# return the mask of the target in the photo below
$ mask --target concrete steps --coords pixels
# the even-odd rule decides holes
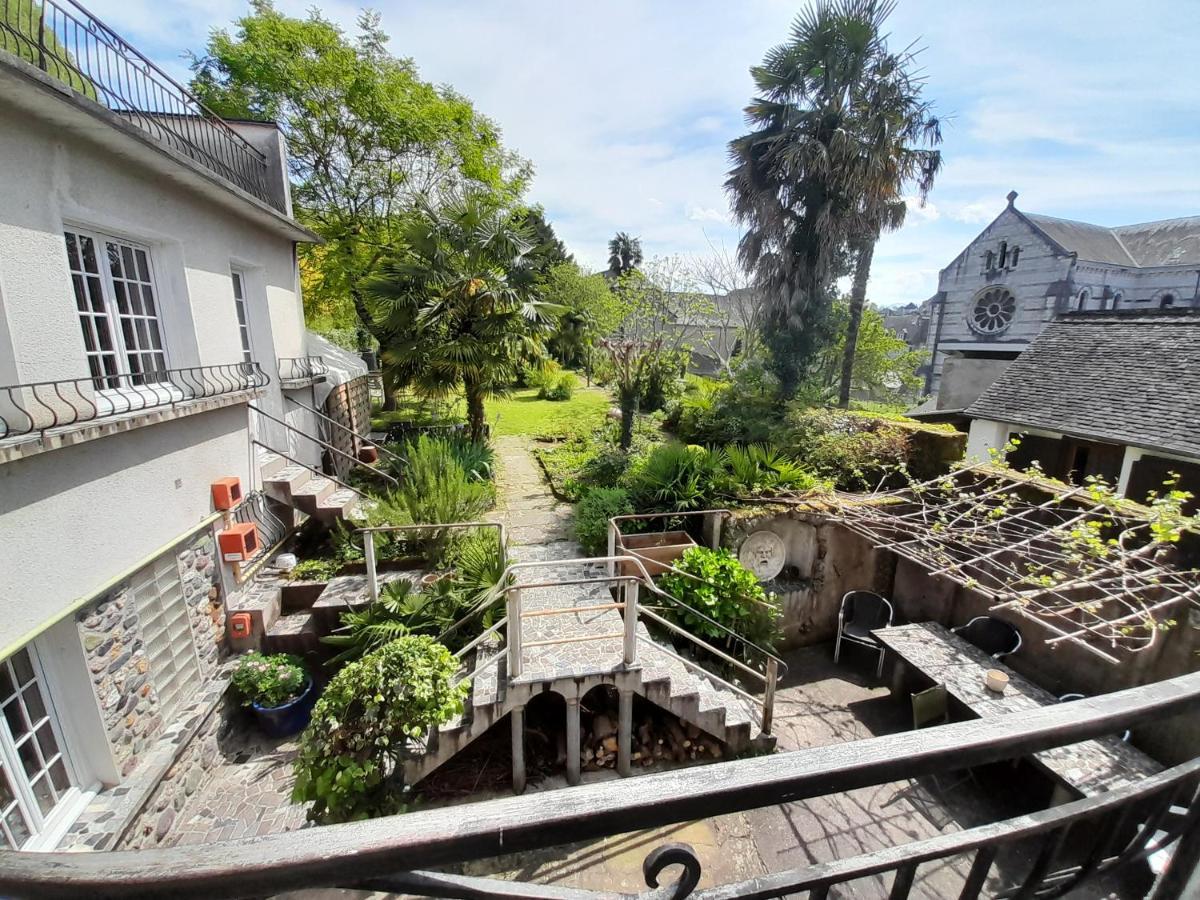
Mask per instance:
[[[643,644],[642,653],[651,658],[651,665],[629,670],[634,692],[710,736],[723,742],[732,754],[753,750],[771,750],[776,739],[758,733],[757,713],[746,700],[700,674],[661,669],[663,653],[656,654],[653,647]],[[467,747],[515,708],[522,708],[529,698],[546,689],[555,690],[554,682],[521,681],[510,684],[505,677],[506,660],[489,658],[481,671],[482,659],[475,662],[476,676],[462,715],[442,726],[428,737],[426,750],[405,762],[405,779],[408,784],[416,784]],[[682,670],[682,664],[669,660]]]
[[[281,455],[259,449],[257,463],[263,482],[265,493],[270,497],[322,522],[349,521],[359,518],[362,496],[357,492],[340,486],[330,478],[319,475],[302,466],[291,463]]]

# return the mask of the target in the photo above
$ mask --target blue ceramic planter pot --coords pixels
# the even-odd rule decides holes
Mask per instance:
[[[292,736],[302,731],[308,723],[316,697],[313,683],[310,677],[303,694],[283,705],[272,707],[264,707],[255,702],[252,706],[260,729],[269,736],[279,738]]]

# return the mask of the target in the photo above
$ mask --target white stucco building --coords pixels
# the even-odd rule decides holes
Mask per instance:
[[[932,397],[913,412],[918,416],[962,422],[963,413],[1058,314],[1070,311],[1102,310],[1127,312],[1200,306],[1200,216],[1115,227],[1107,227],[1024,212],[1016,207],[1017,192],[1010,192],[1007,207],[939,274],[938,292],[927,302],[929,324],[925,347],[930,355],[925,390]]]
[[[218,120],[98,23],[78,30],[75,56],[41,59],[9,34],[0,51],[0,573],[0,706],[0,847],[47,848],[58,843],[98,790],[147,783],[156,746],[179,731],[213,677],[224,638],[224,597],[236,587],[214,546],[214,530],[222,525],[209,485],[219,478],[238,477],[246,493],[257,487],[256,440],[311,466],[320,466],[320,448],[296,435],[318,431],[306,408],[323,401],[319,362],[310,358],[298,281],[296,245],[316,238],[291,217],[285,142],[274,124]],[[294,433],[251,410],[251,403],[297,429]],[[119,94],[136,88],[150,112]]]

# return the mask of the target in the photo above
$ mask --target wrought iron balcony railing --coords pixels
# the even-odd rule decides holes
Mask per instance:
[[[1139,783],[1005,820],[699,890],[701,862],[690,846],[675,842],[651,849],[643,864],[648,890],[635,894],[441,873],[429,869],[702,819],[1008,760],[1200,708],[1200,672],[1107,695],[1008,715],[725,763],[718,769],[697,767],[559,790],[224,842],[124,852],[48,853],[9,851],[0,854],[0,895],[36,898],[92,896],[203,898],[265,896],[294,890],[333,887],[437,897],[561,900],[727,900],[784,896],[828,897],[832,889],[856,893],[858,879],[881,877],[891,882],[889,897],[904,900],[923,876],[957,858],[966,868],[958,898],[1092,896],[1093,880],[1168,848],[1171,859],[1152,890],[1151,900],[1194,898],[1200,847],[1200,758],[1194,758]],[[996,854],[1019,846],[1022,853],[1000,870]]]
[[[261,388],[271,382],[256,361],[233,364],[176,368],[145,372],[0,386],[0,439],[43,432],[49,429],[166,407],[189,401]]]
[[[275,208],[283,210],[281,200],[270,191],[266,157],[187,90],[74,0],[0,0],[0,48],[35,66],[89,98],[113,111],[169,147]]]
[[[278,358],[278,373],[281,382],[311,381],[322,378],[328,374],[329,369],[321,356],[308,356],[292,358]]]

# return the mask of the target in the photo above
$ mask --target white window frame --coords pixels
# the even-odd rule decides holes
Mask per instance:
[[[82,791],[80,774],[72,761],[71,754],[46,676],[34,644],[29,643],[0,664],[16,675],[11,662],[19,653],[26,653],[33,673],[32,682],[45,709],[44,716],[35,723],[28,723],[31,729],[19,743],[36,742],[37,725],[48,725],[56,743],[57,755],[47,762],[39,745],[36,750],[43,765],[40,776],[48,780],[53,763],[61,760],[69,785],[62,790],[48,814],[41,812],[30,778],[26,775],[17,743],[14,739],[6,717],[0,716],[0,759],[3,764],[8,785],[14,796],[13,801],[32,834],[18,849],[31,850],[53,849],[77,817],[92,795],[92,791]],[[13,843],[6,824],[0,824],[6,843]],[[27,691],[31,681],[17,687],[17,693],[24,687]],[[9,703],[24,703],[20,699],[10,699]],[[27,722],[26,707],[21,706]],[[4,811],[11,806],[5,803]]]
[[[250,312],[246,286],[246,275],[244,270],[235,266],[231,268],[231,284],[243,356],[243,362],[248,363],[253,362],[253,341],[250,326]]]
[[[115,359],[115,372],[92,376],[89,363],[89,375],[95,388],[94,399],[101,415],[134,411],[183,398],[183,392],[168,381],[143,381],[135,383],[141,373],[132,371],[130,356],[138,357],[144,366],[145,356],[161,356],[161,370],[170,368],[169,344],[164,324],[162,295],[158,287],[152,249],[143,243],[113,234],[64,223],[64,243],[71,234],[79,241],[80,269],[71,268],[68,249],[68,269],[74,283],[76,279],[88,280],[88,296],[91,300],[92,278],[99,281],[103,313],[95,312],[88,314],[97,339],[99,339],[97,320],[102,318],[108,331],[111,352]],[[143,254],[146,266],[145,279],[135,272],[135,278],[122,277],[120,281],[126,286],[126,312],[122,312],[117,301],[117,283],[108,260],[109,244],[117,245],[122,254],[122,270],[125,266],[124,251]],[[154,307],[154,315],[133,312],[137,308],[129,300],[128,285],[134,283],[149,290]],[[87,273],[82,266],[82,241],[84,237],[93,243],[98,273]],[[144,337],[149,343],[148,347],[132,346],[127,343],[124,325],[128,319],[136,344]],[[154,347],[151,326],[147,325],[139,335],[137,325],[149,321],[157,332],[159,347]],[[88,350],[81,324],[80,336],[85,354],[90,359],[98,353]],[[82,317],[74,284],[72,294],[76,304],[77,319]]]

